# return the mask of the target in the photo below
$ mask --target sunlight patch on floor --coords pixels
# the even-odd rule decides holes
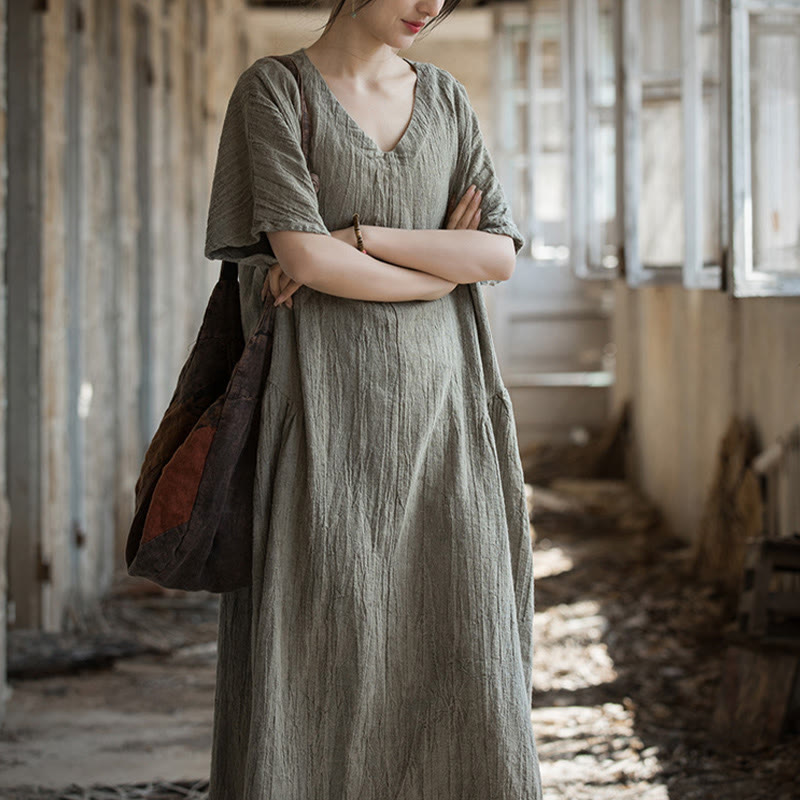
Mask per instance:
[[[609,625],[600,603],[588,599],[576,602],[554,605],[535,614],[534,692],[546,706],[533,708],[531,717],[539,752],[545,800],[670,800],[667,787],[657,781],[661,772],[657,747],[646,748],[635,732],[635,709],[627,702],[603,702],[603,685],[613,683],[618,676],[605,640]]]
[[[617,674],[603,638],[608,626],[608,620],[600,612],[600,605],[593,601],[581,601],[576,603],[553,606],[535,614],[534,627],[535,641],[541,644],[534,651],[534,692],[559,690],[570,691],[611,682],[616,679]]]
[[[573,559],[561,548],[557,546],[552,546],[544,547],[547,540],[538,543],[534,558],[533,569],[535,582],[541,578],[552,577],[569,571],[573,569],[574,565]]]
[[[606,703],[598,707],[570,706],[533,709],[531,717],[536,735],[544,787],[544,800],[670,800],[667,787],[652,782],[661,772],[657,747],[645,749],[634,734],[634,713],[615,703]]]

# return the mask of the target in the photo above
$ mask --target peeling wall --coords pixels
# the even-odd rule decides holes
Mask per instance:
[[[42,38],[37,54],[43,101],[37,129],[42,141],[39,163],[30,166],[31,182],[41,198],[41,256],[25,266],[41,279],[41,304],[21,321],[36,326],[40,340],[38,384],[40,447],[36,450],[41,486],[37,500],[42,524],[11,536],[9,592],[15,603],[17,626],[56,630],[81,622],[111,585],[115,572],[124,571],[124,546],[133,509],[134,489],[143,453],[171,397],[179,370],[190,350],[219,267],[203,257],[208,196],[218,137],[230,87],[240,71],[244,0],[119,0],[51,0],[38,15]],[[41,566],[34,544],[41,544]]]

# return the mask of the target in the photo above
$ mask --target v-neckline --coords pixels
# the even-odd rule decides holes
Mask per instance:
[[[385,151],[381,149],[372,137],[368,135],[344,107],[316,66],[307,55],[304,47],[295,52],[301,55],[303,60],[309,67],[308,71],[332,100],[335,109],[350,127],[364,142],[371,150],[375,156],[387,159],[405,155],[413,150],[405,150],[411,145],[419,124],[421,97],[425,84],[422,76],[419,62],[402,57],[412,68],[417,74],[414,90],[414,98],[411,116],[405,130],[392,150]]]

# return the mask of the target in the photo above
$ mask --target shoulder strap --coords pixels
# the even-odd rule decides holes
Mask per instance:
[[[301,105],[301,125],[302,147],[315,191],[319,193],[319,178],[317,174],[312,171],[309,158],[310,124],[310,119],[307,105],[303,89],[302,80],[299,70],[294,60],[288,55],[276,55],[268,57],[280,62],[291,71],[298,85]]]

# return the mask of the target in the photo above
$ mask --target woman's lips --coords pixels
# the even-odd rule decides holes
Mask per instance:
[[[416,33],[420,31],[423,26],[422,24],[416,24],[416,25],[405,20],[402,20],[412,32]]]

